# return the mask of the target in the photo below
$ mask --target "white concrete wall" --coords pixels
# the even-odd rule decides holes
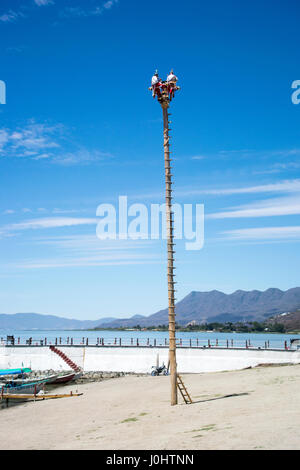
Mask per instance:
[[[300,363],[300,351],[288,351],[240,349],[209,349],[177,348],[178,373],[193,373],[232,370],[236,370],[264,363]],[[158,354],[160,364],[163,362],[168,363],[168,348],[136,347],[86,347],[82,346],[72,347],[57,347],[85,371],[102,371],[148,373],[151,371],[151,367],[156,364]],[[47,347],[36,346],[32,347],[14,346],[16,347],[0,347],[0,368],[30,367],[34,370],[45,370],[49,369],[60,370],[67,370],[68,366],[61,358]]]

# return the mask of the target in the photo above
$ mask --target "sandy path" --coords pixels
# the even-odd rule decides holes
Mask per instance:
[[[280,367],[260,368],[232,372],[190,375],[183,375],[184,380],[195,403],[191,405],[184,405],[180,397],[180,404],[174,408],[169,405],[169,377],[127,377],[78,386],[78,390],[84,393],[82,397],[36,402],[1,410],[0,449],[146,449],[300,449],[300,365]],[[75,390],[76,386],[64,387],[63,391]]]

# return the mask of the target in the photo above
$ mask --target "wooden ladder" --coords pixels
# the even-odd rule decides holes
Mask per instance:
[[[191,398],[184,384],[181,376],[177,374],[177,386],[186,404],[191,404],[193,403]]]

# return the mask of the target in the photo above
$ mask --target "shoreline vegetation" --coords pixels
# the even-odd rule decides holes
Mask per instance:
[[[288,328],[282,323],[274,322],[276,323],[262,322],[262,323],[255,321],[246,323],[242,322],[230,323],[231,322],[223,323],[216,322],[201,324],[196,324],[183,326],[176,324],[176,331],[181,332],[194,333],[192,332],[207,333],[230,333],[279,334],[300,334],[300,329],[296,328]],[[130,327],[109,327],[105,328],[104,326],[92,328],[79,329],[77,328],[52,329],[48,328],[32,329],[18,329],[15,331],[46,331],[50,332],[53,331],[62,331],[77,332],[88,331],[92,332],[99,331],[113,331],[152,332],[168,332],[168,325],[164,324],[163,325],[143,327],[144,326],[137,325]],[[6,328],[2,331],[10,331],[10,328]]]
[[[185,326],[183,326],[176,324],[176,331],[181,332],[190,332],[213,333],[217,332],[222,333],[268,333],[291,334],[298,334],[299,330],[293,330],[286,328],[285,324],[274,322],[276,323],[260,322],[255,321],[245,323],[241,322],[233,323],[229,322],[225,323],[219,323],[217,322],[201,324],[192,324]],[[90,331],[151,331],[168,332],[168,325],[163,325],[143,327],[139,325],[137,325],[130,328],[126,327],[112,328],[107,328],[103,327],[90,329]]]

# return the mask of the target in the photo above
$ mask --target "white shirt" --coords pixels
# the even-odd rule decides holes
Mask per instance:
[[[177,80],[177,77],[173,74],[169,74],[167,78],[167,82],[173,81],[174,82],[178,81]]]
[[[152,78],[151,84],[154,85],[158,83],[159,81],[159,79],[155,74]]]

